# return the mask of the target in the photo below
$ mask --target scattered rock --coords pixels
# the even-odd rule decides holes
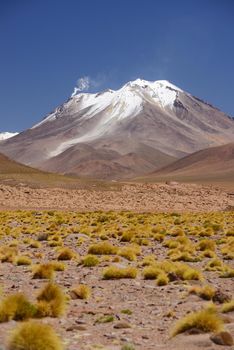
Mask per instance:
[[[223,331],[216,334],[211,335],[210,338],[215,344],[221,345],[232,346],[234,344],[233,339],[230,333],[226,331]]]
[[[40,232],[37,238],[38,241],[47,241],[49,235],[47,234],[49,233],[43,232],[41,234]]]
[[[197,328],[194,327],[186,331],[186,334],[189,335],[193,335],[205,333],[203,331]]]
[[[65,330],[69,332],[70,331],[78,331],[76,330],[80,331],[84,331],[88,329],[83,325],[73,325],[69,327]]]
[[[127,322],[122,322],[124,321],[116,323],[113,327],[116,329],[122,329],[131,328],[131,325]]]
[[[166,181],[166,185],[173,186],[178,185],[178,182],[174,181]]]
[[[142,335],[142,339],[144,339],[148,340],[150,338],[146,335]]]
[[[174,272],[170,272],[168,275],[168,277],[171,282],[176,281],[180,279],[176,273]]]
[[[104,336],[108,339],[116,339],[117,338],[116,335],[111,333],[112,334],[104,334]]]
[[[76,320],[75,322],[80,325],[84,325],[85,323],[85,321],[80,320]]]
[[[212,299],[213,301],[214,302],[222,304],[223,303],[231,301],[232,297],[226,293],[223,292],[219,289],[217,289],[215,293],[215,294]]]

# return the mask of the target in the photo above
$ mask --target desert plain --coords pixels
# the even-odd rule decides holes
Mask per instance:
[[[1,324],[0,341],[2,350],[8,349],[12,331],[23,321],[50,325],[59,337],[58,349],[77,350],[103,349],[107,350],[162,349],[205,349],[209,350],[233,348],[232,338],[234,331],[233,279],[234,275],[234,194],[231,187],[223,188],[216,185],[207,185],[172,182],[164,183],[100,183],[91,181],[84,186],[80,184],[61,187],[31,185],[27,183],[9,184],[2,181],[0,188],[0,232],[1,236],[0,259],[0,283],[1,289],[0,320]]]

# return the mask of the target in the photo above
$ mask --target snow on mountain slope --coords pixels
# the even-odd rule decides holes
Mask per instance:
[[[76,92],[72,93],[71,97],[66,104],[67,108],[73,105],[73,109],[81,111],[90,108],[84,115],[83,118],[90,118],[100,112],[104,111],[107,107],[111,106],[108,115],[106,122],[113,118],[117,118],[119,120],[131,116],[133,116],[141,111],[143,101],[148,99],[162,108],[164,108],[168,106],[172,108],[174,102],[177,96],[177,92],[182,92],[182,90],[165,80],[161,80],[153,82],[145,81],[147,80],[137,79],[137,80],[129,82],[119,89],[115,91],[110,89],[99,93],[84,93]],[[35,128],[49,121],[53,121],[60,110],[60,107],[39,123],[31,128]]]
[[[0,141],[3,140],[5,140],[17,135],[18,133],[5,132],[1,132],[3,133],[0,133]]]
[[[137,79],[126,84],[120,89],[115,91],[110,89],[103,92],[94,94],[84,93],[73,93],[66,104],[65,108],[71,108],[71,113],[75,113],[75,111],[84,112],[80,119],[87,120],[95,116],[99,113],[104,113],[99,123],[94,128],[86,133],[73,138],[61,143],[53,150],[49,153],[49,157],[56,156],[75,144],[83,142],[90,142],[106,134],[111,132],[120,121],[126,118],[133,118],[141,112],[145,103],[150,103],[162,109],[170,112],[177,97],[179,91],[182,92],[182,90],[165,80],[150,82],[145,80]],[[55,120],[58,115],[59,109],[57,109],[40,123],[36,124],[33,128],[43,125],[45,123]]]

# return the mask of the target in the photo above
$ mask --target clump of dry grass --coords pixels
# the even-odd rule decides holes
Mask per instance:
[[[66,267],[66,266],[63,262],[57,261],[51,261],[51,265],[53,266],[54,271],[64,271]]]
[[[37,240],[40,241],[47,241],[49,237],[49,234],[46,232],[40,232],[37,236]]]
[[[63,247],[65,248],[61,248],[58,255],[57,259],[60,260],[64,261],[73,259],[76,255],[76,253],[74,251],[67,247]]]
[[[222,254],[224,259],[227,260],[233,260],[234,258],[234,237],[228,237],[228,239],[226,240],[224,245],[222,246],[221,251]]]
[[[143,269],[143,275],[144,279],[148,280],[152,280],[157,278],[163,271],[159,268],[156,266],[155,266],[151,265],[153,266],[148,266]]]
[[[133,267],[119,268],[121,267],[114,266],[110,266],[103,270],[103,278],[106,279],[121,279],[128,278],[132,279],[136,278],[137,274],[137,269]]]
[[[229,301],[231,302],[227,302],[222,305],[221,311],[222,313],[226,313],[234,311],[234,300]]]
[[[195,294],[202,298],[203,299],[208,300],[212,300],[215,294],[215,290],[212,286],[208,285],[206,285],[202,287],[198,286],[193,286],[189,287],[188,292],[191,294]]]
[[[33,321],[28,321],[17,326],[13,331],[8,341],[7,350],[63,350],[62,344],[60,340],[54,331],[51,326],[43,324]]]
[[[88,250],[88,254],[101,255],[112,255],[117,254],[118,248],[114,246],[110,243],[106,241],[102,242],[101,242],[91,245]]]
[[[91,295],[91,290],[89,286],[82,284],[76,286],[71,289],[71,294],[73,299],[77,298],[78,299],[88,299]]]
[[[213,259],[207,263],[206,267],[205,268],[206,271],[223,271],[223,263],[220,259],[216,258]]]
[[[17,266],[26,265],[31,265],[32,261],[31,260],[28,256],[25,256],[21,255],[23,256],[19,256],[15,259],[15,263]]]
[[[207,250],[209,249],[202,251],[201,255],[199,256],[202,258],[215,258],[216,256],[215,252],[211,250]]]
[[[81,261],[81,264],[85,267],[93,267],[99,264],[100,261],[98,257],[94,255],[90,254],[89,254],[85,256],[84,256]]]
[[[9,296],[2,300],[0,304],[0,322],[7,322],[11,320],[25,320],[32,317],[36,314],[36,309],[34,305],[30,302],[24,294],[20,293],[16,293]]]
[[[135,251],[136,250],[132,247],[123,247],[118,250],[118,255],[130,261],[135,261],[137,259]]]
[[[131,242],[131,241],[134,237],[135,233],[133,232],[134,231],[128,230],[124,232],[123,233],[121,238],[121,242]]]
[[[180,251],[176,252],[175,254],[171,255],[171,260],[174,261],[178,261],[191,262],[195,262],[199,261],[199,258],[194,256],[190,253],[186,251],[182,252],[178,252]]]
[[[183,318],[177,322],[172,332],[172,336],[176,336],[176,335],[184,332],[192,328],[195,328],[205,333],[209,332],[213,332],[215,333],[221,331],[223,328],[223,321],[221,318],[214,309],[209,308],[199,311],[190,313]]]
[[[155,255],[148,255],[144,257],[141,263],[142,266],[150,266],[155,264],[156,263],[156,259]]]
[[[2,263],[6,262],[13,263],[16,255],[17,255],[18,251],[19,250],[15,247],[3,246],[1,247],[0,248],[0,260]]]
[[[39,241],[31,240],[29,246],[31,248],[40,248],[41,247],[41,243]]]
[[[216,247],[215,241],[208,239],[203,239],[198,243],[197,248],[197,249],[203,251],[207,250],[214,251],[215,249],[215,245]]]
[[[164,261],[156,262],[158,263],[154,266],[162,270],[168,274],[169,280],[171,275],[172,277],[173,275],[173,279],[190,280],[201,280],[204,278],[199,270],[195,269],[184,263],[180,262],[174,262],[167,260],[162,260]]]
[[[223,266],[223,270],[219,276],[219,277],[224,278],[233,278],[234,276],[234,269],[228,266],[224,265]]]
[[[53,264],[49,263],[45,263],[47,264],[39,264],[35,266],[34,265],[33,272],[33,279],[50,279],[50,280],[54,278],[54,268]]]
[[[47,317],[45,316],[54,317],[58,317],[62,315],[65,311],[66,307],[66,296],[62,290],[58,285],[50,283],[49,283],[43,287],[39,292],[37,298],[37,317]]]
[[[162,271],[157,277],[156,282],[157,285],[159,286],[163,286],[168,284],[169,283],[169,279],[166,273]]]

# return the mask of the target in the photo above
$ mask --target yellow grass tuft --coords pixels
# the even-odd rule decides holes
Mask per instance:
[[[221,311],[222,313],[226,313],[234,311],[234,300],[229,301],[231,302],[227,302],[222,305]]]
[[[43,287],[39,292],[39,293],[37,297],[37,316],[40,317],[47,317],[45,316],[54,317],[58,317],[64,314],[66,307],[66,296],[58,285],[50,283],[49,283]]]
[[[159,268],[156,266],[155,266],[151,265],[153,266],[148,266],[143,269],[143,275],[144,279],[148,280],[152,280],[157,278],[159,274],[161,274],[163,271]]]
[[[133,267],[119,268],[121,267],[114,266],[110,266],[103,270],[103,278],[106,279],[119,279],[128,278],[132,279],[136,278],[137,274],[137,269]]]
[[[57,259],[60,260],[64,261],[73,259],[76,255],[76,253],[69,248],[67,247],[63,248],[61,248],[58,255]]]
[[[38,323],[34,321],[29,321],[24,323],[17,326],[13,331],[8,341],[7,350],[63,350],[62,344],[60,340],[54,331],[51,326],[43,324]]]
[[[33,279],[50,279],[50,280],[54,278],[54,269],[53,264],[49,263],[45,263],[47,264],[41,264],[34,266],[33,271]]]
[[[188,290],[190,294],[195,294],[202,298],[202,299],[206,300],[210,300],[214,297],[215,293],[215,289],[211,286],[210,285],[206,285],[202,287],[198,286],[190,286]]]
[[[31,265],[32,261],[31,260],[28,256],[25,256],[21,255],[23,256],[18,256],[15,261],[16,265],[20,266],[23,265]]]
[[[81,264],[86,267],[92,267],[98,265],[100,261],[98,257],[94,255],[90,254],[87,255],[82,258]]]
[[[36,314],[36,309],[34,305],[29,302],[25,295],[21,293],[17,293],[9,296],[2,300],[0,304],[0,322],[7,322],[11,320],[25,320],[32,317]]]
[[[132,247],[123,247],[118,250],[118,255],[130,261],[135,261],[137,259],[135,251],[136,250]]]
[[[71,292],[73,296],[79,299],[88,299],[91,295],[91,290],[89,286],[83,284],[79,284],[81,285],[76,286],[71,289]]]
[[[112,255],[117,253],[118,249],[118,248],[114,246],[110,243],[106,241],[102,242],[100,242],[92,245],[89,247],[88,252],[89,254],[100,255]]]
[[[169,283],[169,279],[166,273],[162,271],[157,277],[156,282],[157,285],[159,286],[163,286],[168,284]]]
[[[192,328],[196,328],[205,333],[212,332],[216,333],[217,332],[221,331],[223,328],[223,321],[216,311],[211,308],[207,309],[204,309],[200,311],[190,313],[183,318],[177,322],[172,332],[172,336],[176,336],[176,335],[184,332]]]

